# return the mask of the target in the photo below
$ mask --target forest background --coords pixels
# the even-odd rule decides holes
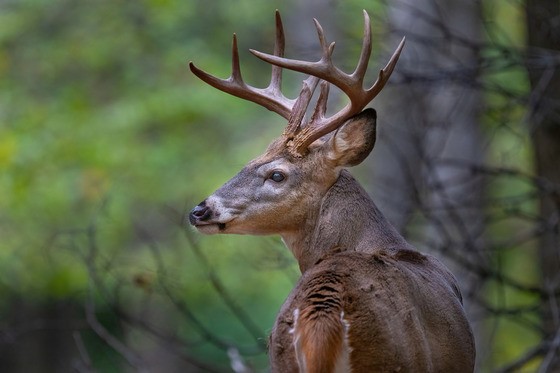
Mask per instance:
[[[312,17],[321,21],[328,39],[337,41],[335,61],[348,72],[357,60],[363,31],[362,8],[371,15],[375,46],[370,68],[372,79],[404,35],[408,42],[388,87],[372,105],[379,111],[378,144],[366,163],[352,171],[391,221],[414,245],[439,257],[455,272],[461,284],[465,305],[478,341],[477,372],[553,372],[560,368],[560,226],[560,2],[547,0],[417,0],[277,1],[71,0],[0,0],[0,372],[146,372],[267,372],[266,339],[280,305],[299,276],[296,263],[277,237],[201,236],[185,225],[183,215],[224,182],[282,132],[283,120],[256,105],[223,94],[203,84],[188,71],[188,60],[221,77],[229,75],[232,32],[238,33],[244,79],[257,86],[265,86],[271,68],[248,53],[249,48],[270,52],[274,36],[274,9],[279,9],[284,18],[288,57],[315,60],[319,55]],[[303,76],[287,73],[284,92],[295,97]]]

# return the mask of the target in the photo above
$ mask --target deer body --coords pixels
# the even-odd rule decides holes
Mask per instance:
[[[448,274],[435,268],[437,264],[418,254],[381,253],[367,254],[351,252],[332,255],[304,274],[278,315],[270,340],[270,352],[272,372],[334,372],[336,366],[344,366],[344,372],[473,372],[473,351],[470,333],[465,333],[468,327],[458,295],[453,289]],[[300,343],[295,342],[307,333],[308,338]],[[303,355],[306,359],[296,359],[297,354]]]
[[[306,365],[309,372],[330,372],[335,367],[343,367],[342,372],[473,372],[474,348],[469,326],[461,305],[461,296],[455,280],[449,271],[434,257],[417,252],[391,227],[358,184],[348,173],[343,171],[340,177],[325,196],[319,217],[328,216],[335,220],[326,222],[319,218],[313,232],[312,248],[323,253],[315,262],[302,269],[303,275],[284,304],[276,320],[270,339],[271,364],[274,372],[299,372],[298,354],[305,355],[305,346],[310,345],[314,348]],[[349,220],[363,223],[361,235],[339,233],[355,231],[348,226]],[[312,337],[298,345],[295,340],[309,333]],[[320,228],[325,224],[330,227],[342,226],[340,230]],[[360,209],[350,211],[352,205]],[[326,362],[328,367],[319,365]]]
[[[191,66],[191,70],[204,81],[222,90],[256,102],[288,118],[288,125],[282,136],[272,142],[264,154],[249,162],[239,173],[191,211],[188,221],[204,234],[279,234],[298,261],[302,276],[280,310],[270,337],[269,350],[272,371],[312,373],[353,372],[473,372],[475,352],[472,333],[462,307],[462,299],[455,278],[436,258],[418,252],[390,225],[367,194],[345,168],[359,164],[370,154],[376,139],[376,112],[363,107],[382,89],[396,63],[402,43],[380,75],[378,80],[368,91],[361,88],[369,54],[369,19],[365,13],[366,24],[363,51],[354,74],[346,75],[332,65],[330,58],[334,44],[328,46],[318,22],[317,27],[324,55],[317,64],[283,59],[283,30],[277,13],[277,38],[274,56],[253,52],[259,57],[275,65],[270,87],[256,90],[241,80],[235,38],[232,76],[224,81]],[[279,66],[310,73],[297,100],[286,99],[280,92],[281,70]],[[338,86],[351,98],[351,103],[340,112],[330,117],[325,116],[328,87],[327,81]],[[321,79],[321,94],[310,121],[304,124],[305,110],[315,88]]]

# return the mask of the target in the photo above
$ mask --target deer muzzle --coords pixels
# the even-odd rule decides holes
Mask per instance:
[[[220,214],[213,211],[213,209],[208,205],[206,199],[190,211],[188,218],[191,225],[195,227],[202,233],[212,234],[221,232],[226,228],[226,224],[217,220],[217,218]]]
[[[212,214],[210,208],[206,205],[206,201],[203,201],[193,209],[191,211],[189,215],[189,221],[191,225],[196,226],[207,221],[211,216]]]

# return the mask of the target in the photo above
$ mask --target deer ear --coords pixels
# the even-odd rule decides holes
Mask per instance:
[[[362,162],[369,154],[372,150],[374,146],[376,138],[376,110],[368,108],[350,119],[332,135],[332,136],[325,144],[328,158],[333,161],[337,166],[344,167],[355,166]]]

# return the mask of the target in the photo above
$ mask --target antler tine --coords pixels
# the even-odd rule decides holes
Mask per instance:
[[[322,58],[326,61],[331,61],[331,56],[335,46],[335,42],[332,42],[329,46],[327,43],[325,35],[324,37],[324,32],[322,27],[318,21],[318,20],[314,18],[313,20],[315,25],[322,52]]]
[[[329,92],[329,83],[323,80],[322,79],[320,89],[320,94],[316,104],[316,106],[310,120],[310,123],[314,123],[323,120],[325,117]]]
[[[243,80],[240,67],[239,59],[239,55],[236,36],[234,33],[232,44],[232,71],[230,77],[226,79],[220,79],[196,67],[192,61],[188,63],[194,75],[215,88],[230,94],[256,103],[270,110],[279,114],[286,119],[290,118],[295,101],[286,97],[281,92],[282,68],[278,66],[273,65],[270,83],[267,88],[261,89],[246,84]],[[276,15],[276,34],[274,50],[274,55],[282,57],[284,53],[284,44],[285,46],[283,27],[279,12],[277,10]]]
[[[371,30],[370,19],[369,15],[366,10],[363,10],[364,18],[364,34],[360,56],[357,67],[356,68],[352,75],[358,77],[363,83],[363,79],[367,70],[368,65],[371,54]]]
[[[292,140],[299,132],[309,104],[313,96],[313,94],[320,79],[314,76],[310,76],[303,81],[302,87],[294,105],[286,128],[283,135],[289,140]]]
[[[275,13],[276,34],[274,49],[274,55],[282,57],[284,56],[285,44],[285,37],[283,29],[283,25],[280,14],[277,9]],[[270,90],[276,94],[280,94],[282,79],[282,68],[276,65],[272,65],[272,74],[270,84],[268,88]]]
[[[241,73],[240,67],[238,47],[236,34],[234,32],[232,40],[232,67],[231,80],[239,85],[244,85],[244,84]]]
[[[302,88],[293,106],[292,113],[290,117],[286,128],[283,135],[289,140],[293,139],[299,131],[307,110],[309,104],[318,83],[320,79],[313,75],[311,75],[303,81]],[[324,56],[330,56],[334,47],[334,42],[329,46],[328,46],[321,26],[318,21],[314,19],[320,43]],[[250,50],[252,53],[257,55],[263,53],[254,50]],[[280,19],[278,10],[277,12],[277,26]],[[276,67],[281,70],[281,67],[275,64],[272,64],[273,68]],[[283,57],[283,53],[278,55],[276,52],[274,56]],[[282,33],[282,41],[284,40]]]
[[[397,63],[407,38],[403,37],[395,51],[386,65],[382,70],[380,70],[378,78],[371,88],[367,90],[367,94],[371,97],[370,101],[380,92],[385,85],[392,73]]]

